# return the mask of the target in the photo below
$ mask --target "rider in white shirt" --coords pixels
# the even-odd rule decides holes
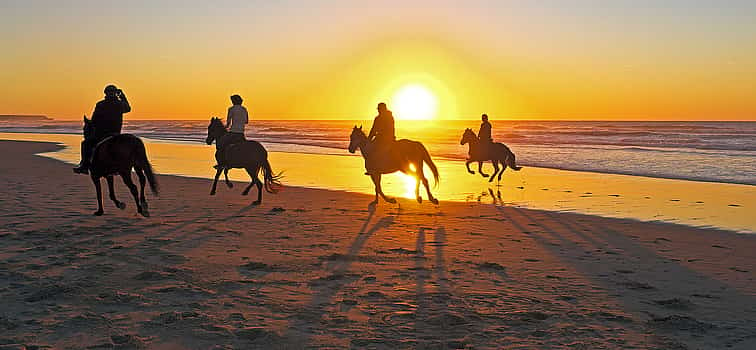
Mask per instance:
[[[248,122],[249,118],[247,109],[242,105],[243,99],[238,95],[234,95],[230,97],[233,105],[228,110],[226,126],[229,132],[223,139],[218,141],[223,143],[222,149],[234,144],[246,141],[245,136],[245,126]],[[219,165],[213,166],[217,169],[218,166],[225,161],[220,148],[216,152],[216,159]]]

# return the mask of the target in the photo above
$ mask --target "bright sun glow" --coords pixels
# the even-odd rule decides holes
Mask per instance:
[[[436,114],[438,101],[436,97],[429,89],[422,85],[417,84],[405,85],[397,91],[393,97],[391,107],[396,117],[402,120],[424,120],[433,119]]]

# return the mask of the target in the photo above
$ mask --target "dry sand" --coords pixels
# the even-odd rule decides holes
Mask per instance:
[[[162,197],[148,197],[153,218],[136,217],[133,203],[119,179],[116,191],[129,206],[122,212],[107,200],[105,217],[90,216],[95,209],[94,190],[87,176],[75,176],[63,162],[33,155],[60,147],[49,143],[0,141],[2,194],[0,208],[0,345],[0,349],[46,348],[269,349],[330,348],[421,349],[492,348],[547,349],[693,349],[756,349],[756,237],[729,232],[491,205],[442,202],[439,207],[400,199],[400,205],[380,204],[374,211],[366,207],[372,196],[341,192],[289,187],[277,195],[265,195],[262,207],[249,206],[256,192],[242,198],[240,182],[231,191],[221,185],[218,196],[208,197],[210,181],[161,175]]]

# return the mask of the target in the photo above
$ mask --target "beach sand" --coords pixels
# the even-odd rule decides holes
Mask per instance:
[[[242,182],[230,190],[220,183],[218,195],[209,197],[209,180],[160,175],[161,197],[148,196],[152,218],[136,217],[133,201],[118,178],[116,192],[128,206],[123,212],[106,199],[104,217],[91,216],[96,207],[93,186],[87,176],[74,176],[68,164],[33,154],[54,151],[61,147],[52,143],[0,141],[2,194],[0,216],[0,349],[46,348],[69,349],[230,349],[369,348],[382,349],[533,348],[566,349],[756,349],[756,236],[731,232],[475,203],[442,202],[440,207],[399,198],[400,205],[379,204],[373,211],[367,206],[373,196],[345,192],[289,187],[277,195],[265,194],[262,206],[249,206],[256,193],[241,197]]]

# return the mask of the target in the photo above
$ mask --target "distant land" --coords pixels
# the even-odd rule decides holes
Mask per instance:
[[[6,121],[27,120],[52,120],[52,118],[50,118],[44,115],[0,115],[0,121]]]

